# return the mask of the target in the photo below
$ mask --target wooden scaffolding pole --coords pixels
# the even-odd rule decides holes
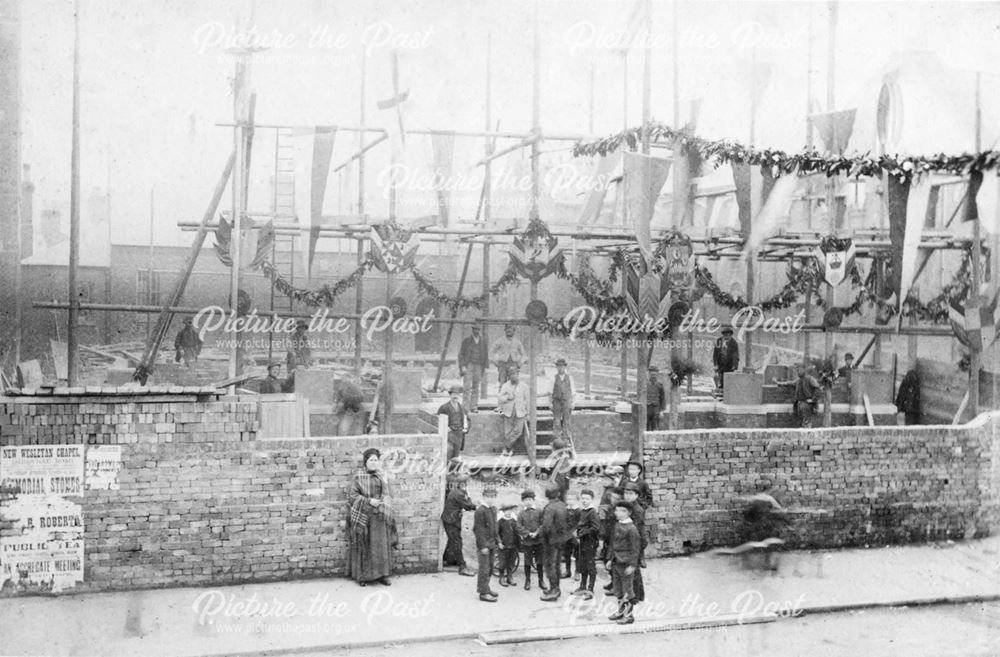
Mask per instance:
[[[79,0],[76,0],[74,7],[74,40],[72,98],[71,176],[70,201],[70,237],[68,283],[69,304],[67,339],[67,369],[68,387],[76,386],[78,382],[78,335],[77,331],[80,306],[77,284],[79,261],[80,237],[80,130],[79,122],[80,110],[80,87],[79,83],[80,69]],[[20,225],[16,229],[20,233]]]
[[[485,157],[483,192],[484,200],[482,215],[484,226],[489,226],[491,222],[492,186],[492,168],[489,157],[494,153],[495,139],[486,137],[484,145]],[[486,83],[485,104],[485,117],[484,126],[485,130],[489,130],[492,122],[492,33],[490,32],[487,39]],[[481,315],[485,318],[489,317],[491,301],[490,288],[490,239],[483,241],[482,279],[484,303]],[[485,399],[488,393],[488,363],[481,376],[479,399]],[[482,327],[482,337],[485,345],[489,345],[488,323],[484,323]]]
[[[358,215],[365,216],[365,160],[364,153],[366,149],[362,148],[358,155]],[[354,323],[354,376],[360,380],[362,369],[362,327],[360,318]],[[361,81],[360,85],[359,118],[361,125],[365,125],[366,83],[366,50],[362,47],[361,58]],[[363,277],[360,277],[355,290],[355,313],[360,316],[363,312]],[[364,251],[365,245],[365,239],[359,237],[356,241],[357,249],[357,266],[360,267],[364,263],[365,257]],[[363,143],[364,133],[359,132],[359,145]]]
[[[979,414],[980,391],[980,371],[982,364],[982,350],[973,348],[970,352],[969,388],[969,405],[971,412],[971,417],[975,418]],[[981,252],[981,222],[978,217],[973,222],[972,273],[972,286],[969,294],[974,298],[980,294],[982,281]],[[981,76],[977,71],[975,82],[975,149],[977,153],[981,153]]]
[[[648,341],[652,334],[639,335],[637,348],[636,379],[637,399],[635,425],[636,429],[633,434],[632,458],[642,463],[644,455],[644,435],[646,428],[646,423],[648,396]],[[643,62],[642,117],[641,153],[648,156],[650,152],[649,122],[651,117],[651,85],[652,75],[651,58],[652,10],[651,0],[644,0],[643,10],[645,27],[647,31],[647,38],[645,42]],[[649,185],[649,179],[644,177],[642,184]],[[655,208],[655,197],[650,201]]]
[[[530,325],[528,350],[529,366],[529,430],[526,444],[532,480],[537,476],[537,449],[536,445],[537,435],[537,329]],[[539,13],[539,0],[534,1],[533,39],[532,130],[536,135],[541,133],[540,118],[541,72]],[[531,218],[539,218],[540,182],[539,139],[534,139],[531,143],[531,167],[532,181]],[[530,286],[530,301],[538,300],[538,281],[533,279]]]

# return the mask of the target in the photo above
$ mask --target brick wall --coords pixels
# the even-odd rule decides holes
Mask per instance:
[[[67,398],[42,404],[19,400],[0,404],[0,445],[123,443],[119,490],[88,490],[82,498],[85,532],[85,584],[76,590],[128,589],[148,587],[243,582],[338,575],[344,574],[348,547],[346,528],[348,490],[364,449],[377,445],[384,453],[406,451],[414,470],[394,473],[390,481],[396,501],[401,549],[395,552],[398,572],[436,571],[441,550],[439,517],[444,485],[440,463],[445,447],[439,435],[400,435],[278,440],[258,439],[256,402],[187,396],[146,401],[124,398]]]
[[[988,415],[966,426],[842,428],[810,430],[725,430],[646,433],[645,445],[646,473],[656,501],[648,516],[651,527],[651,553],[662,555],[684,553],[737,542],[739,515],[744,503],[741,498],[755,494],[760,481],[772,485],[771,494],[790,511],[791,524],[783,536],[794,547],[832,547],[898,543],[947,538],[967,538],[991,534],[999,529],[1000,463],[997,434],[1000,415]]]

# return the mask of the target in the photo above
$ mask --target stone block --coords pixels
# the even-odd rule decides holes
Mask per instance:
[[[762,404],[764,376],[756,373],[738,372],[729,372],[725,374],[724,403],[731,405],[757,405]]]

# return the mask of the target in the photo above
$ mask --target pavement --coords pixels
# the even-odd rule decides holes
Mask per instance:
[[[589,602],[567,595],[577,584],[564,581],[562,600],[552,604],[539,601],[539,590],[493,586],[500,594],[497,604],[481,603],[475,593],[475,578],[458,576],[455,571],[394,577],[391,586],[362,586],[343,578],[213,587],[185,588],[0,599],[0,653],[7,655],[197,656],[246,654],[267,655],[476,637],[484,643],[550,639],[585,634],[609,634],[759,623],[780,623],[802,615],[872,608],[1000,600],[1000,536],[972,541],[831,551],[791,551],[778,553],[777,571],[750,569],[739,558],[707,555],[650,560],[643,572],[648,599],[636,612],[636,624],[625,627],[607,623],[606,616],[614,610],[614,601],[599,594],[605,575],[599,574],[596,598]]]

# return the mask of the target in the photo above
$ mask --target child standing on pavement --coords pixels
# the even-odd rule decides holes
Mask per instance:
[[[580,586],[572,594],[579,595],[588,600],[593,599],[593,590],[596,580],[596,565],[595,560],[597,552],[600,529],[597,509],[593,506],[594,498],[594,492],[589,489],[583,489],[579,496],[581,504],[578,521],[576,527],[576,533],[579,544],[578,569],[581,579]]]
[[[520,542],[517,527],[517,520],[514,513],[518,506],[516,503],[505,503],[501,508],[503,515],[498,522],[498,526],[500,557],[500,565],[499,582],[502,587],[515,586],[516,582],[512,578],[514,574],[513,570]]]
[[[541,511],[535,507],[536,497],[533,490],[525,490],[521,496],[523,508],[518,515],[516,525],[517,532],[519,536],[524,558],[525,590],[531,590],[531,571],[534,564],[539,589],[545,590],[542,565],[542,540],[540,536],[541,520]]]
[[[498,594],[489,587],[497,548],[499,543],[498,534],[497,514],[495,508],[497,492],[495,488],[487,487],[482,490],[482,500],[475,510],[473,528],[478,558],[477,589],[480,600],[486,602],[497,602]]]
[[[639,567],[634,574],[634,602],[640,602],[644,600],[644,585],[642,575],[642,569],[645,565],[644,558],[644,552],[647,542],[645,520],[645,510],[640,503],[638,487],[632,482],[626,482],[623,487],[623,500],[632,507],[630,516],[640,536]]]
[[[639,570],[640,536],[630,516],[632,508],[627,502],[621,501],[614,506],[616,521],[611,537],[610,558],[606,565],[612,574],[613,595],[618,599],[618,610],[608,618],[620,624],[629,624],[634,622],[633,609],[635,601],[634,584],[634,575]]]
[[[565,571],[563,575],[567,579],[572,578],[576,580],[580,580],[579,559],[578,550],[579,546],[579,542],[574,533],[569,540],[567,540],[563,547],[563,554],[565,566]],[[573,492],[566,495],[567,509],[567,525],[571,531],[576,529],[579,521],[581,511],[580,506],[580,499],[577,493]],[[576,573],[573,570],[573,562],[575,558],[577,565]]]

